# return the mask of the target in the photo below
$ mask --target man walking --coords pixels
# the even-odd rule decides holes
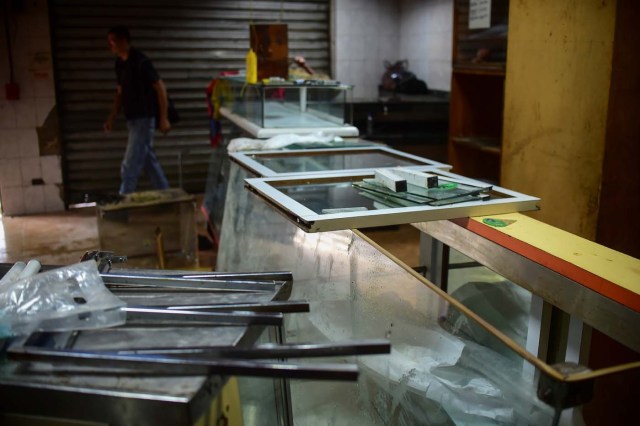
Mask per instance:
[[[169,185],[153,148],[154,133],[156,126],[156,119],[159,120],[158,127],[165,134],[171,127],[167,116],[168,100],[165,86],[150,60],[141,52],[131,46],[129,30],[122,25],[110,29],[107,35],[107,40],[110,51],[116,56],[115,67],[117,82],[116,96],[110,113],[104,124],[105,133],[111,132],[114,119],[122,107],[129,131],[127,148],[121,166],[121,185],[119,191],[121,196],[135,191],[140,174],[143,169],[150,180],[153,187],[157,189],[167,189]]]

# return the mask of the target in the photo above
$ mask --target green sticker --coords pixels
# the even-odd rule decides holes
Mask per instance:
[[[443,183],[445,184],[440,184],[438,187],[438,189],[447,190],[458,188],[456,183]]]
[[[511,224],[506,221],[498,219],[488,218],[482,219],[484,224],[495,227],[505,227],[509,225],[509,224]]]

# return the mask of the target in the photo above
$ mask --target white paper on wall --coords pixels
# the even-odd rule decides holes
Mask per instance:
[[[491,0],[470,0],[469,13],[469,29],[475,29],[490,28],[491,24]]]

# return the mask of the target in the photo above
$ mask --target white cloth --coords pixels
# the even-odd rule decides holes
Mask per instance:
[[[228,152],[232,152],[252,150],[272,150],[281,149],[293,144],[312,144],[315,146],[325,144],[329,147],[332,142],[338,142],[344,140],[340,137],[322,132],[302,135],[294,134],[281,134],[265,140],[246,138],[236,138],[231,140],[227,148]]]

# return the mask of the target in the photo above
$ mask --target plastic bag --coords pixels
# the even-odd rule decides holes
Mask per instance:
[[[282,149],[294,144],[305,145],[310,145],[315,147],[323,145],[330,146],[334,142],[340,142],[343,140],[341,137],[319,131],[311,134],[283,134],[277,135],[265,140],[245,138],[236,138],[231,140],[227,148],[228,152],[233,152],[251,150],[269,150]]]
[[[5,283],[0,286],[0,332],[3,336],[12,335],[23,335],[36,331],[63,331],[81,329],[93,329],[121,325],[126,321],[126,314],[121,308],[125,306],[124,302],[112,294],[105,286],[94,261],[87,261],[35,275],[24,279]]]

